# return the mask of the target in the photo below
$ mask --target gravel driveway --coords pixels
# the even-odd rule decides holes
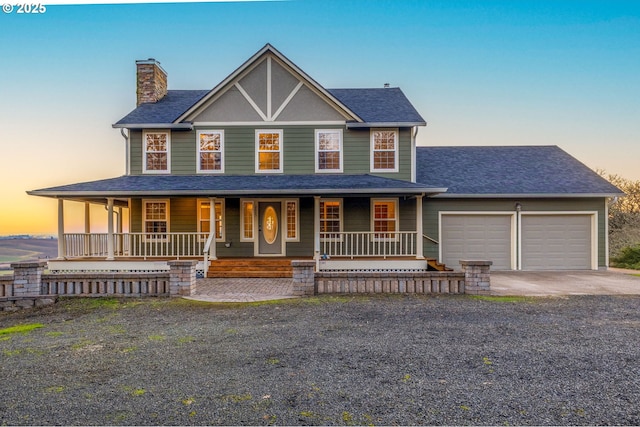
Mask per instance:
[[[214,425],[487,424],[495,425],[640,424],[640,296],[575,296],[563,298],[476,298],[468,296],[396,296],[328,296],[254,304],[212,304],[179,299],[111,300],[97,299],[67,300],[43,309],[0,314],[0,424],[147,424]],[[44,326],[27,333],[2,334],[2,328],[40,322]]]

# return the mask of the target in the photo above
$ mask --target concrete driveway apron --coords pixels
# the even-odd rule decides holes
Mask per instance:
[[[491,295],[497,295],[548,296],[575,295],[640,295],[640,271],[610,269],[606,271],[501,271],[491,272]]]

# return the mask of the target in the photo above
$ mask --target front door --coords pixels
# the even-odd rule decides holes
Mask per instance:
[[[281,206],[281,202],[259,202],[258,217],[258,255],[283,255],[282,240]]]

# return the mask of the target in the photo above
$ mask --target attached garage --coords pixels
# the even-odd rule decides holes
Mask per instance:
[[[521,270],[577,270],[592,269],[596,265],[595,256],[596,245],[594,228],[595,224],[595,214],[572,213],[568,214],[532,214],[523,212],[521,216]]]
[[[462,213],[441,213],[441,229],[440,236],[441,254],[440,258],[445,264],[454,268],[459,268],[459,259],[489,260],[493,261],[492,270],[507,270],[514,269],[514,243],[515,213],[466,214]]]

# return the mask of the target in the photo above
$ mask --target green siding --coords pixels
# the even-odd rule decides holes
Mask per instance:
[[[424,234],[436,240],[440,240],[438,218],[441,211],[479,212],[486,211],[500,211],[511,212],[515,211],[515,204],[520,203],[523,212],[546,211],[550,212],[557,211],[597,211],[598,215],[598,267],[606,267],[606,224],[607,218],[605,214],[606,199],[602,198],[575,198],[553,199],[450,199],[424,198],[423,203],[423,226]],[[423,239],[425,257],[432,258],[439,258],[439,247],[433,242]]]
[[[171,173],[176,175],[197,174],[197,131],[208,129],[224,130],[224,145],[225,175],[255,175],[255,164],[256,152],[255,129],[283,129],[283,162],[285,174],[315,174],[315,129],[343,129],[343,174],[370,174],[370,129],[356,129],[348,130],[343,126],[280,126],[265,123],[266,126],[200,127],[192,131],[172,131],[170,152],[171,162]],[[411,129],[404,128],[399,131],[399,173],[377,173],[376,175],[397,179],[411,180]],[[131,130],[130,135],[130,158],[131,174],[142,174],[143,162],[142,131]]]

